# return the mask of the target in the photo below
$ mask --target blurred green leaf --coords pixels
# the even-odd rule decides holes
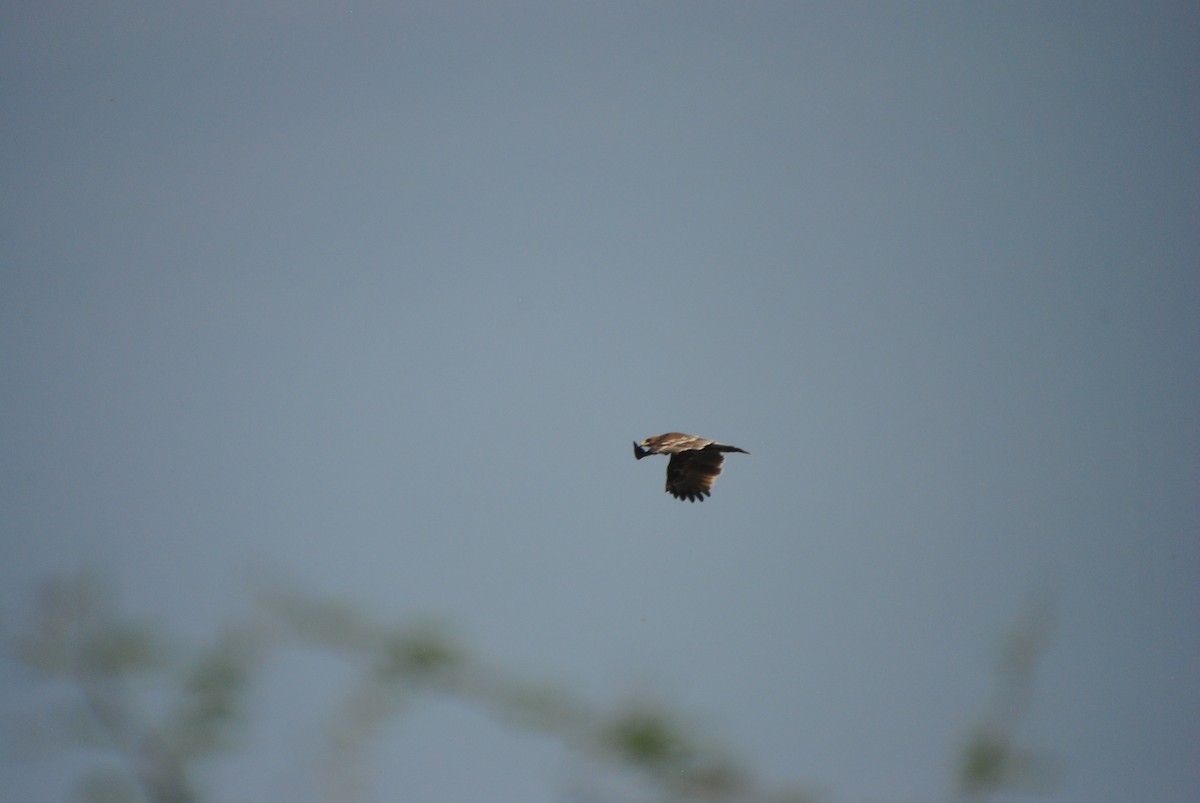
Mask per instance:
[[[1045,591],[1038,595],[1016,619],[1005,640],[996,668],[997,686],[992,705],[985,713],[982,724],[965,740],[957,770],[957,781],[960,792],[966,797],[978,797],[998,792],[1046,792],[1054,787],[1060,775],[1057,763],[1048,752],[1018,746],[1015,735],[1031,703],[1036,666],[1049,644],[1054,622],[1054,595]]]
[[[416,629],[394,635],[383,645],[381,662],[378,669],[379,677],[386,679],[426,679],[436,674],[444,674],[462,665],[464,658],[462,651],[445,637],[427,625]]]
[[[253,669],[259,657],[252,633],[230,630],[199,658],[184,676],[181,696],[169,719],[169,739],[179,756],[190,757],[228,748],[232,744],[235,726],[239,723],[243,708],[243,699],[248,687]]]
[[[981,730],[968,743],[964,751],[959,777],[960,787],[967,796],[1003,791],[1032,793],[1051,791],[1059,777],[1059,770],[1056,762],[1044,751],[1016,748],[1008,737]]]
[[[101,675],[125,675],[160,667],[165,663],[165,653],[152,630],[146,626],[117,622],[104,622],[88,634],[78,651],[77,666],[79,671]]]
[[[982,730],[969,740],[965,748],[960,767],[960,785],[967,794],[976,794],[982,791],[1003,788],[1006,775],[1009,771],[1009,757],[1010,751],[1008,741]]]
[[[278,582],[271,582],[259,595],[260,603],[266,612],[273,615],[283,627],[301,642],[339,652],[368,650],[376,636],[375,629],[355,607],[341,602],[307,597]]]
[[[604,741],[618,756],[634,765],[655,772],[662,772],[676,768],[696,753],[683,732],[663,714],[647,710],[630,710],[617,718],[605,731]]]

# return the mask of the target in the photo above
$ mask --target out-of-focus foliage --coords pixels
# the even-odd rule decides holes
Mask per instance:
[[[619,757],[651,772],[664,774],[675,771],[692,759],[694,751],[681,730],[664,715],[642,708],[622,713],[606,730],[606,744]]]
[[[12,641],[12,655],[50,680],[67,681],[68,690],[30,730],[49,734],[65,745],[107,750],[107,757],[82,776],[77,787],[80,799],[94,803],[119,803],[148,800],[157,803],[185,803],[196,800],[189,778],[189,764],[212,747],[169,740],[170,730],[145,720],[138,701],[140,684],[153,675],[168,675],[172,672],[161,638],[147,625],[119,619],[111,590],[97,575],[85,572],[73,576],[55,577],[43,584],[34,601],[32,620]],[[218,713],[211,710],[174,731],[189,737],[220,726]],[[180,695],[175,704],[214,693],[211,687],[194,696]],[[227,696],[237,691],[226,684],[219,693]],[[228,711],[240,707],[236,702],[224,707]]]
[[[32,626],[13,640],[12,649],[18,659],[49,677],[68,677],[81,670],[92,677],[128,675],[160,666],[164,656],[152,630],[147,625],[116,619],[111,591],[93,575],[85,573],[72,577],[57,577],[44,583],[35,597]]]
[[[386,679],[418,679],[443,676],[452,673],[462,664],[463,656],[458,649],[432,629],[414,632],[398,633],[387,639],[383,645],[382,663],[377,668],[380,677]]]
[[[1019,746],[1016,741],[1016,731],[1031,705],[1036,664],[1049,644],[1053,623],[1054,604],[1048,595],[1041,595],[1013,625],[1003,649],[997,672],[998,683],[994,700],[979,724],[965,742],[958,767],[957,780],[961,796],[968,800],[978,800],[991,793],[1006,791],[1032,793],[1050,791],[1057,782],[1060,772],[1057,762],[1047,751]]]
[[[261,653],[254,632],[246,629],[230,629],[221,634],[213,645],[199,655],[183,670],[181,686],[172,711],[164,725],[164,739],[174,752],[189,759],[232,747],[241,717],[243,699]]]
[[[756,780],[749,766],[701,737],[696,729],[654,701],[628,702],[611,712],[593,709],[568,692],[545,683],[513,677],[481,661],[437,623],[379,623],[349,605],[302,594],[277,584],[262,592],[248,616],[221,630],[207,647],[194,652],[167,649],[159,630],[120,617],[110,589],[96,574],[82,573],[47,580],[36,596],[30,621],[9,643],[7,653],[61,691],[55,707],[32,712],[24,730],[47,743],[87,748],[100,758],[77,780],[78,799],[91,803],[190,803],[201,800],[196,781],[197,765],[237,746],[256,672],[272,651],[282,648],[305,648],[340,657],[356,671],[328,727],[327,798],[340,801],[364,799],[369,791],[368,749],[411,697],[431,693],[454,698],[511,725],[558,741],[599,772],[637,779],[639,800],[810,803],[817,798],[799,791],[770,789]],[[997,698],[966,742],[955,775],[962,798],[979,801],[992,792],[1044,790],[1053,784],[1057,772],[1044,753],[1017,746],[1014,733],[1029,704],[1034,668],[1049,639],[1050,605],[1042,605],[1018,622],[1001,662]]]

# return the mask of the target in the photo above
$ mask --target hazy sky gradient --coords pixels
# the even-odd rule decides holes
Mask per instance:
[[[1193,800],[1200,781],[1200,13],[1193,3],[1066,3],[203,3],[135,3],[8,3],[0,16],[0,553],[0,612],[17,622],[38,579],[87,564],[112,572],[126,608],[198,640],[245,606],[251,567],[269,567],[309,589],[350,599],[380,617],[440,616],[494,664],[571,687],[599,706],[644,693],[691,712],[770,782],[816,784],[840,800],[942,800],[954,751],[985,705],[1004,629],[1042,587],[1058,589],[1057,623],[1023,739],[1057,751],[1067,771],[1054,801]],[[551,746],[436,702],[399,721],[380,748],[374,799],[559,801],[572,766]],[[313,755],[338,687],[321,662],[272,669],[247,753],[210,779],[221,800],[318,799],[296,758]],[[629,442],[671,429],[738,444],[710,501],[689,506],[663,493],[664,458],[634,462]],[[28,800],[59,799],[55,762],[0,764]],[[9,664],[0,673],[7,689],[25,695],[34,681]]]

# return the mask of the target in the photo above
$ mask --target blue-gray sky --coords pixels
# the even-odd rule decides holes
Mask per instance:
[[[246,605],[248,566],[266,566],[317,592],[345,597],[381,617],[440,616],[494,664],[570,687],[600,706],[640,693],[688,710],[769,782],[814,784],[847,801],[943,798],[953,753],[986,701],[1003,630],[1041,586],[1058,589],[1057,623],[1022,738],[1058,751],[1066,771],[1054,801],[1192,800],[1200,784],[1200,335],[1200,13],[1192,3],[652,3],[8,3],[0,17],[0,177],[0,605],[17,622],[38,579],[87,564],[112,572],[125,609],[199,640]],[[388,731],[374,778],[377,800],[562,800],[571,764],[545,745],[457,708],[430,705]],[[337,688],[304,663],[262,691],[249,753],[207,779],[222,800],[318,799],[302,767]],[[665,459],[633,461],[629,441],[676,429],[740,445],[708,502],[689,506],[662,493]],[[3,759],[0,769],[30,799],[55,799],[66,786],[54,763]],[[34,681],[7,665],[4,686],[25,695]]]

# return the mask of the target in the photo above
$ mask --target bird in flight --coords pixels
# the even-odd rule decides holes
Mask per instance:
[[[745,450],[683,433],[673,432],[645,439],[641,444],[634,443],[635,458],[639,460],[653,454],[669,454],[670,458],[667,469],[666,491],[681,500],[702,501],[711,494],[712,485],[721,472],[725,452],[737,452],[749,454]]]

